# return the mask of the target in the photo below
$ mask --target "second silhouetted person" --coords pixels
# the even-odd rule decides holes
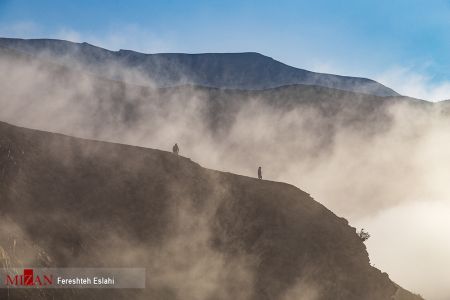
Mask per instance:
[[[179,153],[179,148],[177,144],[177,142],[173,147],[172,149],[174,154],[178,155]]]

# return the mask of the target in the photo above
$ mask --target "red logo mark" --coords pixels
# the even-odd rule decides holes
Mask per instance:
[[[52,285],[53,283],[53,276],[51,275],[43,275],[39,276],[39,275],[34,276],[34,270],[32,269],[24,269],[23,274],[19,275],[7,275],[5,281],[5,285],[10,286],[41,286]]]

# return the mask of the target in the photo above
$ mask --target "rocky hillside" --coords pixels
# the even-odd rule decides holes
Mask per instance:
[[[365,246],[345,219],[338,217],[298,188],[282,183],[266,181],[206,169],[186,158],[163,151],[80,139],[16,127],[0,122],[0,263],[3,267],[20,266],[91,267],[145,267],[147,271],[147,288],[140,290],[0,290],[0,299],[259,299],[312,299],[353,300],[405,299],[412,300],[421,299],[398,288],[385,273],[371,267]]]
[[[31,55],[43,57],[70,67],[82,68],[102,77],[132,83],[145,85],[154,84],[158,87],[164,87],[190,84],[208,87],[234,89],[257,90],[296,84],[313,85],[380,96],[399,96],[395,91],[375,81],[369,79],[318,73],[292,67],[261,54],[252,52],[240,53],[216,53],[194,54],[174,53],[146,54],[128,50],[111,51],[85,43],[75,43],[62,40],[44,39],[32,39],[28,40],[7,38],[0,38],[0,47],[12,49]]]

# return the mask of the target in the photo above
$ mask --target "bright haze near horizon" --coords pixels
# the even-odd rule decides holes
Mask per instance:
[[[111,50],[128,49],[147,53],[168,52],[198,53],[211,52],[258,52],[293,66],[313,71],[368,78],[378,81],[403,95],[433,101],[450,99],[450,74],[449,39],[450,1],[361,1],[353,0],[343,3],[329,0],[309,1],[280,1],[275,4],[271,1],[108,1],[44,1],[0,0],[0,36],[20,38],[54,38],[80,42],[88,42]]]

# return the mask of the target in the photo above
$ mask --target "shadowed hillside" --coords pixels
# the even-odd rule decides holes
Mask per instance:
[[[400,291],[387,275],[370,266],[365,246],[345,219],[339,218],[304,192],[294,186],[205,169],[188,159],[163,151],[73,138],[61,135],[20,128],[0,122],[0,255],[2,267],[21,266],[91,267],[145,267],[147,271],[147,288],[143,290],[33,290],[0,290],[1,299],[120,299],[322,299],[368,300],[391,299],[395,294],[411,300],[420,298]]]
[[[209,87],[235,89],[258,90],[296,84],[314,85],[381,96],[399,96],[396,92],[373,80],[362,78],[317,73],[288,66],[269,57],[254,52],[240,53],[216,53],[194,54],[173,53],[145,54],[128,50],[111,51],[85,43],[75,43],[62,40],[42,39],[32,39],[28,40],[5,38],[0,38],[0,46],[20,51],[32,55],[42,55],[54,61],[61,62],[70,67],[82,67],[99,76],[106,78],[147,85],[153,83],[160,87],[164,87],[191,84]],[[140,73],[142,77],[138,79],[129,74],[127,70]]]

